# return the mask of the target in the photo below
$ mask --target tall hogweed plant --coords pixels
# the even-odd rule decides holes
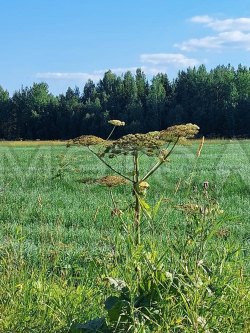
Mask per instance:
[[[125,126],[124,122],[117,120],[110,120],[109,123],[114,127],[106,140],[92,135],[84,135],[70,141],[68,145],[75,144],[87,147],[100,161],[116,174],[116,176],[106,176],[100,179],[99,183],[105,184],[110,187],[116,185],[126,182],[131,184],[134,201],[133,209],[134,211],[134,224],[135,244],[139,245],[141,242],[141,221],[142,211],[145,210],[149,213],[149,206],[144,199],[149,186],[148,180],[163,164],[167,162],[174,149],[178,143],[184,143],[188,139],[192,138],[199,132],[199,126],[192,124],[178,125],[170,127],[164,130],[160,131],[149,132],[145,134],[129,134],[122,137],[117,140],[109,140],[116,127]],[[121,155],[131,156],[133,168],[128,174],[122,173],[113,167],[111,163],[107,160]],[[145,174],[141,174],[140,169],[140,160],[143,155],[149,157],[158,157],[157,161]],[[94,146],[98,148],[96,150]]]
[[[113,293],[104,301],[104,312],[100,309],[103,316],[89,321],[83,324],[76,324],[72,326],[72,332],[83,332],[88,333],[99,332],[106,333],[119,332],[148,333],[152,332],[159,333],[177,333],[248,332],[249,292],[247,277],[244,271],[240,250],[235,244],[225,243],[227,235],[223,230],[224,214],[219,205],[210,194],[207,181],[203,184],[203,191],[195,193],[185,204],[174,207],[180,212],[182,222],[177,231],[172,231],[160,248],[155,239],[150,242],[141,240],[141,223],[142,215],[145,209],[149,216],[150,208],[145,198],[149,185],[148,180],[169,158],[177,144],[195,136],[198,132],[198,126],[190,124],[169,127],[165,130],[143,134],[128,134],[117,140],[104,140],[95,136],[80,136],[69,143],[85,146],[103,163],[114,172],[117,176],[105,176],[97,181],[110,187],[125,182],[131,184],[133,199],[133,238],[126,234],[117,240],[114,264],[103,278],[104,287],[108,284]],[[122,173],[114,168],[111,163],[113,156],[128,155],[132,162],[132,173]],[[141,172],[140,161],[143,155],[157,157],[156,163],[144,173]],[[117,126],[125,126],[123,122],[116,120],[112,120],[113,132]],[[203,137],[197,153],[199,158],[204,142]]]

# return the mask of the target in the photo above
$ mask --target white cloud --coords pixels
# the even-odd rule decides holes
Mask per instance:
[[[190,19],[191,22],[196,23],[204,24],[206,26],[216,31],[232,31],[236,30],[243,31],[250,31],[250,18],[244,17],[232,19],[227,19],[221,20],[205,15],[203,16],[195,16]]]
[[[191,22],[198,23],[209,23],[214,20],[210,17],[211,16],[205,15],[203,16],[195,16],[190,19]]]
[[[143,63],[149,63],[155,65],[174,65],[177,67],[186,67],[198,65],[200,63],[197,59],[191,58],[189,58],[182,54],[178,53],[157,53],[153,54],[143,54],[139,57]]]
[[[201,63],[197,59],[189,58],[182,54],[168,53],[153,53],[151,54],[144,54],[140,55],[140,62],[145,65],[140,65],[132,67],[125,67],[111,68],[110,70],[117,75],[121,75],[130,70],[134,75],[137,68],[141,68],[143,72],[147,75],[155,75],[159,73],[167,72],[168,68],[167,65],[173,65],[177,68],[185,68],[190,66],[192,67]],[[99,69],[89,73],[85,72],[41,72],[36,74],[36,78],[44,80],[79,81],[85,82],[90,79],[96,82],[103,78],[104,73],[110,69]]]
[[[197,39],[196,38],[190,39],[179,44],[175,44],[174,46],[179,48],[183,51],[191,51],[196,50],[199,48],[204,48],[209,49],[220,48],[221,46],[220,40],[215,36],[208,36],[203,38]]]
[[[94,71],[94,73],[101,74],[103,77],[103,74],[109,70],[111,70],[113,74],[114,73],[118,75],[120,75],[126,73],[128,71],[132,72],[134,73],[138,67],[120,67],[116,68],[105,69]]]
[[[191,22],[200,24],[211,29],[216,32],[216,34],[207,36],[200,38],[193,38],[183,42],[174,45],[183,51],[191,51],[199,49],[222,49],[223,47],[227,47],[242,48],[249,51],[250,49],[250,18],[240,18],[219,20],[207,15],[202,16],[195,16],[190,19]]]
[[[196,39],[191,39],[183,42],[179,44],[174,45],[179,48],[183,51],[191,51],[203,48],[204,49],[220,49],[224,47],[230,47],[243,48],[250,51],[250,33],[246,33],[239,31],[227,31],[218,34],[214,36],[207,36],[202,38]]]
[[[86,81],[90,79],[96,82],[103,78],[104,73],[108,71],[109,69],[103,69],[99,70],[96,70],[92,72],[89,73],[85,72],[44,72],[38,73],[36,74],[36,78],[40,79],[51,80],[57,80],[78,81]],[[127,67],[121,68],[123,67],[119,68],[115,68],[111,69],[110,70],[114,73],[118,75],[124,74],[125,72],[130,71],[134,73],[138,67]]]
[[[96,81],[98,80],[103,76],[99,73],[92,72],[94,73],[75,72],[70,73],[68,72],[46,72],[44,73],[38,73],[37,72],[36,77],[40,79],[59,80],[79,80],[86,81],[89,79]]]

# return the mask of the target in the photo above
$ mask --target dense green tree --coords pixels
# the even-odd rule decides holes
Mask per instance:
[[[149,84],[147,80],[146,76],[143,71],[139,68],[136,70],[135,81],[136,79],[137,97],[138,99],[141,103],[144,109],[146,107],[147,97],[149,90]]]
[[[162,120],[164,116],[164,118],[167,116],[166,111],[166,106],[167,94],[165,85],[166,83],[167,78],[161,74],[157,74],[152,80],[147,98],[147,102],[146,109],[147,107],[146,121],[147,127],[151,127],[152,130],[158,130],[158,129],[163,127],[163,123]]]
[[[90,100],[91,101],[93,101],[95,99],[96,95],[96,87],[93,81],[92,80],[88,80],[84,86],[83,95],[82,100],[84,103]]]
[[[241,65],[239,65],[236,72],[235,81],[238,96],[237,97],[237,104],[235,112],[235,129],[238,135],[246,136],[250,137],[250,125],[249,127],[250,121],[250,72],[248,68]]]
[[[123,114],[122,118],[127,124],[125,131],[131,133],[140,132],[144,130],[143,121],[143,106],[141,101],[138,97],[137,83],[135,78],[129,70],[124,74],[123,83],[123,89],[121,98],[122,104]]]
[[[49,86],[45,83],[34,83],[32,87],[27,90],[27,107],[31,115],[30,120],[28,124],[30,136],[31,139],[41,138],[43,139],[48,138],[47,129],[47,116],[50,110],[51,106],[55,101],[55,97],[49,93]]]
[[[10,102],[9,98],[9,94],[7,90],[4,90],[0,85],[0,139],[7,138],[11,135],[10,134],[9,132],[13,131],[11,120],[9,112],[9,102]]]
[[[0,85],[0,139],[67,139],[83,134],[92,133],[106,138],[110,130],[109,119],[119,119],[126,122],[126,126],[116,129],[114,135],[118,137],[129,132],[144,132],[163,129],[170,125],[190,122],[198,124],[201,129],[200,133],[209,136],[250,136],[250,69],[241,65],[236,69],[231,66],[219,66],[209,71],[202,65],[197,68],[190,68],[179,72],[176,78],[170,83],[167,74],[161,73],[156,75],[149,81],[141,69],[137,69],[134,76],[129,70],[123,75],[119,76],[108,70],[100,81],[95,84],[91,79],[86,82],[81,93],[79,88],[68,88],[64,95],[54,96],[50,93],[47,83],[35,83],[30,87],[22,87],[11,96]]]

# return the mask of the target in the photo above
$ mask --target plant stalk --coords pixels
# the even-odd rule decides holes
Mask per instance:
[[[144,181],[148,178],[163,164],[167,159],[172,152],[179,140],[179,139],[178,137],[170,150],[166,156],[160,161],[153,166],[148,172],[140,181],[140,182]]]
[[[106,140],[106,141],[109,140],[113,133],[116,127],[115,125],[112,130],[108,136]]]
[[[125,175],[121,173],[115,169],[102,158],[93,150],[88,146],[88,148],[99,160],[103,162],[106,166],[117,174],[129,181],[132,182],[133,182],[130,178]]]
[[[139,200],[138,185],[139,187],[139,161],[138,152],[135,152],[134,159],[134,173],[133,190],[135,197],[134,219],[135,237],[135,241],[136,245],[139,245],[141,241],[140,232],[140,226],[141,212],[141,208]]]

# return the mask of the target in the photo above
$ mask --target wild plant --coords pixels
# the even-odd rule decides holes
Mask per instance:
[[[77,324],[72,328],[72,332],[96,332],[109,333],[113,332],[162,333],[182,333],[243,332],[247,332],[248,322],[247,316],[249,295],[247,287],[247,280],[242,272],[241,252],[238,245],[221,242],[219,247],[217,241],[225,218],[223,210],[210,194],[208,182],[204,182],[202,191],[192,196],[191,201],[174,207],[180,211],[180,224],[174,233],[165,236],[165,243],[160,250],[155,240],[141,242],[141,220],[143,211],[148,216],[152,215],[152,210],[157,210],[158,203],[153,208],[145,201],[146,194],[149,189],[148,179],[167,161],[178,143],[194,136],[198,131],[198,126],[190,124],[169,127],[164,131],[141,134],[128,134],[117,140],[111,141],[92,136],[82,136],[73,140],[72,143],[86,146],[103,163],[117,175],[115,176],[104,176],[97,181],[111,188],[122,183],[131,183],[133,198],[133,228],[132,239],[130,233],[118,235],[115,246],[114,264],[103,278],[103,282],[112,293],[104,302],[105,315],[83,324]],[[114,168],[109,160],[120,155],[131,157],[132,172],[125,174]],[[143,174],[140,168],[140,160],[143,155],[149,157],[157,157],[156,163]],[[197,153],[199,158],[204,142],[203,137]],[[242,313],[235,318],[237,306],[242,308]]]
[[[107,167],[114,172],[117,176],[102,178],[102,183],[110,187],[124,182],[124,180],[130,183],[132,187],[132,193],[134,197],[133,215],[135,239],[135,244],[139,245],[141,242],[141,218],[143,209],[148,215],[150,212],[150,207],[145,200],[146,193],[150,186],[147,181],[164,163],[168,162],[169,158],[177,144],[185,142],[187,139],[192,138],[199,132],[199,126],[192,124],[186,124],[184,125],[176,125],[161,131],[150,132],[145,134],[129,134],[122,137],[117,140],[110,141],[110,134],[107,140],[91,135],[84,135],[72,140],[68,145],[75,144],[85,146]],[[130,156],[132,160],[132,170],[127,174],[121,172],[113,167],[111,163],[107,160],[121,155],[126,156]],[[140,160],[143,155],[149,157],[157,157],[156,163],[148,170],[143,174],[141,174],[140,167]],[[126,124],[118,120],[112,120],[109,122],[113,125],[112,134],[117,126],[123,126]],[[96,145],[97,150],[93,149]]]
[[[155,241],[144,242],[138,246],[131,246],[131,241],[128,235],[121,236],[117,243],[117,263],[111,271],[111,276],[105,277],[103,283],[111,287],[112,293],[104,302],[106,315],[83,324],[76,325],[72,332],[101,332],[105,333],[118,332],[136,332],[145,333],[149,332],[168,333],[176,332],[181,333],[243,332],[247,333],[249,321],[248,315],[250,310],[249,303],[249,279],[244,272],[241,251],[237,244],[221,241],[219,233],[226,217],[218,203],[209,194],[205,188],[202,193],[198,193],[189,203],[175,207],[180,210],[182,226],[170,235],[166,235],[164,246],[160,249]]]

